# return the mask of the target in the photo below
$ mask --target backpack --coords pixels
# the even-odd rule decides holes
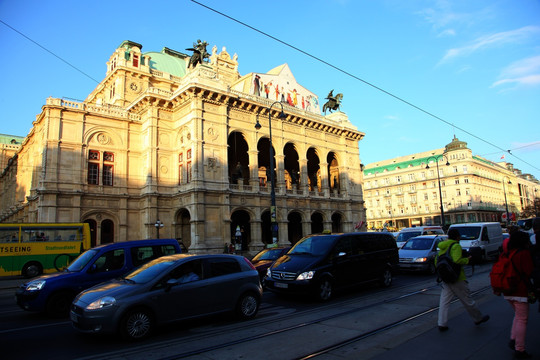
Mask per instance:
[[[452,243],[446,252],[438,255],[437,258],[437,262],[436,271],[438,275],[438,281],[440,282],[441,280],[446,283],[453,283],[457,282],[461,271],[461,265],[455,263],[451,256],[451,249],[456,243]]]
[[[494,264],[490,273],[491,286],[495,295],[505,294],[509,294],[517,290],[521,277],[516,268],[511,258],[518,252],[514,252],[505,252],[501,253],[498,259]]]

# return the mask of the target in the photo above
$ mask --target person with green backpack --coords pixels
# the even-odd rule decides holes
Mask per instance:
[[[462,248],[459,242],[461,236],[458,230],[451,228],[448,232],[448,239],[439,243],[439,252],[436,259],[436,266],[438,260],[449,252],[449,256],[455,265],[459,265],[459,267],[455,267],[459,272],[454,278],[443,276],[441,283],[442,288],[440,297],[438,319],[438,330],[445,331],[449,329],[447,324],[448,320],[448,315],[450,304],[455,296],[459,299],[477,326],[489,320],[489,315],[483,315],[470,293],[463,266],[469,263],[470,257],[463,257]]]

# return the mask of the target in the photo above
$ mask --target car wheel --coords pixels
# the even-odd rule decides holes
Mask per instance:
[[[24,265],[22,271],[22,275],[26,278],[30,278],[35,277],[41,274],[42,274],[42,267],[40,263],[36,262],[31,262]]]
[[[47,301],[46,306],[46,311],[48,315],[55,317],[63,317],[68,315],[70,308],[72,302],[74,297],[71,293],[66,291],[61,292],[53,293]]]
[[[123,318],[120,325],[120,329],[122,337],[128,340],[140,340],[150,335],[151,331],[153,330],[154,322],[152,314],[148,310],[144,309],[137,309],[129,311]]]
[[[317,289],[317,296],[318,300],[322,301],[326,301],[330,299],[332,295],[333,289],[333,284],[331,280],[327,277],[323,277],[319,282]]]
[[[244,320],[250,319],[255,317],[258,311],[260,300],[254,293],[247,293],[242,295],[238,301],[236,311],[239,317]]]
[[[392,273],[391,269],[387,268],[386,268],[381,275],[379,281],[381,286],[384,287],[388,287],[391,285],[392,281]]]

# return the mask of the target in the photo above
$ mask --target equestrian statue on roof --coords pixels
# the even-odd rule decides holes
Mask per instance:
[[[323,111],[326,115],[326,109],[330,110],[330,112],[334,111],[339,110],[341,101],[343,97],[343,94],[339,93],[338,94],[334,96],[333,94],[333,90],[331,90],[327,97],[325,98],[329,100],[323,105]]]

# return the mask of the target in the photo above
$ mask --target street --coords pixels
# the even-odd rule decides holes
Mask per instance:
[[[139,359],[194,358],[204,353],[206,358],[217,359],[253,356],[275,359],[301,358],[327,347],[356,337],[360,334],[370,341],[356,340],[351,348],[362,348],[363,359],[376,355],[376,342],[388,342],[388,333],[392,334],[392,344],[398,344],[415,334],[409,330],[411,326],[423,328],[435,326],[434,317],[440,291],[433,276],[422,274],[400,274],[396,275],[392,287],[385,289],[370,285],[341,292],[328,302],[322,303],[303,298],[284,298],[265,292],[258,316],[252,321],[238,322],[228,314],[177,323],[161,328],[148,340],[140,343],[129,343],[112,336],[90,336],[76,332],[68,319],[53,319],[41,314],[24,312],[15,305],[13,289],[0,289],[0,335],[4,354],[22,359],[34,358],[38,353],[40,357],[60,359],[87,358],[92,359]],[[476,268],[471,284],[472,291],[485,287],[485,277],[488,265]],[[492,295],[490,291],[480,291],[478,296]],[[395,322],[403,322],[406,326],[396,326]],[[482,279],[478,284],[474,285],[477,278]]]

